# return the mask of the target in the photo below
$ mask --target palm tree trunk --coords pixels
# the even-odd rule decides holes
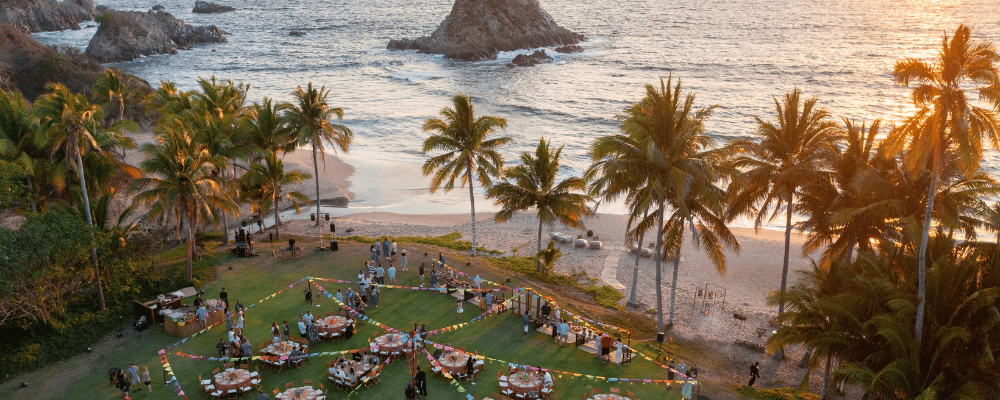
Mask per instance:
[[[312,155],[314,163],[314,167],[316,191],[316,226],[320,226],[320,187],[319,183],[320,177],[318,170],[317,152],[315,143],[313,143],[312,150]],[[274,205],[277,206],[277,204]]]
[[[31,206],[32,212],[37,212],[37,208],[33,183],[31,175],[26,175],[27,183],[29,191],[29,198]],[[1000,235],[997,236],[1000,237]]]
[[[275,230],[275,239],[280,241],[280,232],[279,228],[280,224],[279,216],[278,203],[278,196],[276,190],[273,196],[273,204],[275,220],[274,224]]]
[[[471,159],[467,160],[468,176],[471,210],[472,232],[472,252],[471,254],[474,258],[476,255],[477,248],[476,227],[475,209],[474,200],[474,194],[473,190],[474,184],[472,164]]]
[[[791,220],[793,212],[793,193],[789,193],[786,205],[786,223],[784,247],[784,253],[781,286],[780,291],[782,298],[786,291],[789,263],[790,250]],[[784,308],[784,303],[783,301],[779,303],[779,315],[783,314]]]
[[[821,400],[827,400],[829,397],[827,393],[830,374],[832,361],[832,354],[828,352],[823,381],[820,397]]]
[[[187,221],[186,222],[188,233],[187,244],[186,277],[189,281],[193,279],[193,261],[195,249],[195,223],[188,210],[185,211]]]
[[[672,326],[673,324],[675,308],[675,300],[677,285],[679,266],[683,241],[684,228],[685,224],[685,220],[681,218],[679,233],[681,235],[674,263],[670,301],[670,309],[669,307],[670,316],[668,322],[668,326]]]
[[[542,251],[541,247],[541,243],[543,224],[540,216],[539,220],[537,236],[537,250],[535,258],[536,260],[536,272],[541,272],[542,268],[541,267],[541,262],[540,255]]]
[[[915,330],[915,336],[919,344],[922,336],[922,327],[925,313],[926,293],[926,253],[929,240],[929,233],[936,194],[936,188],[941,168],[940,164],[941,158],[940,149],[935,149],[933,156],[933,164],[931,181],[928,188],[927,201],[923,223],[921,241],[918,254],[918,293],[919,303],[916,311]]]
[[[76,158],[79,178],[80,180],[84,209],[92,238],[94,238],[94,225],[89,200],[89,198],[82,161],[82,157],[79,151],[76,151]],[[97,252],[96,243],[91,245],[91,253],[98,292],[99,307],[102,311],[106,309],[105,299]]]
[[[655,254],[655,277],[656,291],[657,315],[658,333],[664,332],[662,292],[662,275],[661,271],[662,259],[662,254],[663,236],[662,232],[665,202],[661,199],[658,209],[658,223]]]
[[[642,249],[645,231],[640,233],[640,234],[637,246],[637,251],[635,255],[632,284],[630,294],[630,298],[627,304],[633,306],[638,306],[637,297],[637,291],[639,264],[640,253]],[[648,207],[644,212],[643,220],[648,217]]]

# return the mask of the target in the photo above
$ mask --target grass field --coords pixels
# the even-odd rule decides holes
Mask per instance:
[[[247,306],[245,334],[254,346],[270,338],[270,323],[288,320],[294,334],[297,317],[309,310],[319,316],[338,309],[336,302],[323,296],[314,296],[314,307],[305,303],[303,293],[306,283],[302,281],[289,290],[289,285],[307,276],[333,279],[354,280],[368,253],[367,245],[343,242],[338,253],[306,251],[302,259],[288,260],[260,257],[248,259],[227,258],[217,269],[216,279],[204,286],[205,298],[216,298],[221,287],[226,286],[231,303],[240,300]],[[678,388],[669,392],[663,384],[610,382],[595,377],[665,379],[665,370],[638,356],[630,365],[622,367],[602,363],[592,355],[572,347],[560,348],[547,336],[535,331],[523,339],[520,316],[501,313],[461,328],[430,336],[428,340],[464,348],[496,360],[528,364],[582,375],[554,374],[556,399],[578,399],[593,388],[629,390],[644,399],[675,399],[681,397]],[[155,325],[142,333],[126,332],[126,337],[96,349],[93,355],[74,357],[34,374],[35,380],[49,380],[54,387],[44,392],[57,398],[72,399],[118,398],[117,390],[108,384],[106,370],[112,366],[126,367],[130,361],[149,368],[153,379],[153,393],[135,392],[133,399],[178,399],[172,385],[163,386],[163,372],[157,351],[182,340],[165,333],[162,326]],[[469,302],[461,319],[457,318],[454,298],[444,294],[404,289],[384,289],[378,306],[366,314],[374,320],[395,328],[408,330],[415,323],[423,323],[431,330],[469,321],[483,312]],[[219,361],[185,358],[175,353],[209,357],[216,356],[215,344],[226,335],[224,324],[187,339],[166,352],[172,370],[188,398],[206,398],[197,382],[199,374],[208,379],[213,369],[223,365]],[[380,384],[351,393],[327,387],[330,399],[353,398],[400,399],[410,376],[405,360],[397,360],[385,366]],[[299,385],[305,380],[327,383],[325,366],[333,357],[316,356],[299,370],[287,369],[277,372],[261,368],[263,386],[268,392],[291,381]],[[507,364],[491,360],[474,384],[464,383],[462,388],[479,399],[497,392],[497,371],[505,370]],[[356,335],[349,341],[319,343],[311,347],[310,353],[346,350],[367,347],[367,339],[383,330],[370,323],[359,327]],[[428,373],[428,399],[466,399],[452,383]],[[419,282],[415,267],[428,260],[419,249],[412,252],[409,271],[397,273],[397,285],[417,286]],[[510,286],[523,286],[523,281],[487,267],[474,266],[464,268],[496,282],[511,278]],[[318,282],[331,293],[348,285],[329,282]],[[655,354],[656,349],[647,344],[635,344],[639,351]],[[465,260],[456,255],[448,258],[457,265],[465,265]],[[20,398],[16,391],[0,394],[4,398]],[[420,357],[422,369],[430,369],[427,357]],[[433,257],[437,248],[427,248]],[[283,293],[267,298],[283,288]]]

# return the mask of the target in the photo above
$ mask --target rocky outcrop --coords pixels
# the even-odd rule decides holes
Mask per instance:
[[[305,32],[301,31],[294,30],[289,32],[289,36],[294,36],[298,37],[305,36],[306,34]]]
[[[582,52],[583,50],[582,46],[576,45],[566,45],[568,46],[563,46],[552,49],[556,52],[561,53],[567,53]]]
[[[99,64],[72,47],[58,48],[43,45],[29,35],[8,24],[0,23],[0,90],[19,90],[27,100],[32,101],[46,91],[45,84],[55,82],[64,84],[73,91],[79,93],[89,90],[104,68]],[[125,75],[127,85],[143,93],[149,93],[153,90],[144,82],[134,77]]]
[[[219,43],[227,41],[223,32],[214,26],[195,26],[187,25],[166,12],[161,11],[139,12],[111,11],[96,18],[101,24],[88,46],[85,53],[101,63],[128,61],[144,56],[159,54],[175,54],[179,48],[183,49],[195,44],[208,43]]]
[[[549,62],[553,59],[547,55],[544,50],[539,50],[529,55],[522,54],[518,54],[511,62],[506,65],[509,67],[529,67],[541,63]]]
[[[235,8],[199,0],[195,2],[195,5],[192,11],[194,13],[222,13],[236,10]]]
[[[0,23],[6,23],[23,32],[29,33],[33,32],[54,31],[70,29],[78,29],[81,22],[93,20],[96,14],[93,0],[65,0],[61,2],[54,0],[1,0],[0,5]]]
[[[585,40],[584,36],[570,31],[557,25],[553,18],[541,8],[537,0],[456,0],[451,12],[432,35],[413,39],[391,40],[386,48],[393,50],[416,50],[427,53],[442,54],[447,58],[451,58],[475,61],[496,58],[498,52],[543,47],[573,45]]]

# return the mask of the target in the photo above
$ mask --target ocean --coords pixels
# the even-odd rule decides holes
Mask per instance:
[[[238,9],[232,13],[192,14],[193,1],[161,1],[111,0],[100,3],[115,9],[145,11],[158,4],[190,25],[215,25],[230,34],[228,43],[198,46],[191,50],[113,65],[152,83],[170,80],[183,89],[195,89],[197,78],[213,76],[251,84],[250,99],[258,101],[265,96],[288,101],[295,87],[310,82],[330,88],[329,104],[346,109],[343,123],[356,133],[350,154],[365,159],[422,163],[423,122],[449,104],[454,93],[470,94],[477,114],[499,115],[508,119],[506,134],[516,141],[503,151],[508,160],[516,160],[519,153],[533,150],[542,135],[563,148],[563,174],[579,174],[589,165],[588,146],[595,137],[618,132],[617,114],[644,94],[644,86],[671,75],[683,83],[683,91],[697,93],[696,106],[718,105],[706,127],[721,142],[754,134],[754,116],[772,119],[775,99],[796,88],[814,97],[838,119],[899,121],[913,110],[908,89],[895,84],[891,74],[894,61],[904,57],[930,58],[936,54],[945,33],[953,33],[960,23],[971,26],[974,37],[1000,43],[1000,15],[995,1],[801,0],[673,0],[542,0],[541,5],[562,26],[587,36],[583,52],[566,55],[548,51],[555,61],[533,67],[509,68],[505,66],[518,52],[501,53],[497,60],[480,62],[447,61],[442,56],[385,50],[389,39],[428,36],[449,13],[453,3],[445,0],[215,1]],[[35,34],[42,43],[85,47],[96,29],[91,22],[83,30]],[[995,152],[988,153],[983,168],[997,175],[1000,162]],[[304,31],[306,36],[288,36],[291,30]],[[613,207],[602,212],[621,212]]]

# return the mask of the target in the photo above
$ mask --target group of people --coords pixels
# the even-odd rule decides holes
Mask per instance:
[[[354,386],[358,384],[360,378],[379,365],[380,360],[377,354],[370,354],[366,351],[357,351],[352,354],[351,359],[346,359],[343,354],[336,360],[329,364],[328,375],[336,381],[346,386]]]
[[[394,239],[390,242],[388,238],[381,238],[374,244],[370,247],[372,263],[377,263],[382,260],[391,261],[395,262],[397,251],[397,244]],[[407,269],[407,254],[405,248],[401,253],[401,269],[406,272]]]
[[[129,363],[129,367],[124,370],[116,367],[110,368],[109,373],[110,383],[112,383],[128,398],[133,387],[140,390],[143,383],[147,388],[147,393],[152,393],[151,379],[148,367],[143,366],[140,380],[140,369],[133,363]]]

